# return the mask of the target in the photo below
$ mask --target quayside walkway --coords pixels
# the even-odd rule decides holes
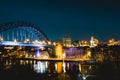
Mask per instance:
[[[39,58],[3,58],[3,61],[5,59],[18,60],[23,60],[36,61],[54,61],[58,62],[56,61],[60,62],[64,62],[62,61],[67,62],[75,62],[88,63],[92,64],[97,63],[93,60],[89,60],[75,59],[68,59],[54,58],[45,58],[47,59]]]

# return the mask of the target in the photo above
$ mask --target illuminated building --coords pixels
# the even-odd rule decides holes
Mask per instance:
[[[115,42],[116,45],[120,45],[120,40],[119,40]]]
[[[71,38],[67,37],[68,38],[63,38],[63,46],[67,47],[71,47]]]
[[[87,60],[91,59],[91,52],[90,48],[88,48],[85,50],[86,52],[85,56],[84,54],[84,59]]]
[[[80,47],[88,46],[89,46],[89,45],[88,41],[84,40],[80,41],[81,40],[78,40],[71,43],[75,46],[73,47],[79,47],[82,46]]]
[[[58,42],[55,48],[56,57],[58,58],[62,58],[63,48],[62,49],[62,44],[59,42]]]
[[[90,47],[94,47],[98,45],[99,41],[95,38],[93,37],[95,36],[91,36],[90,45]]]
[[[86,49],[83,47],[71,47],[67,48],[64,48],[64,52],[66,55],[65,54],[66,58],[74,59],[74,58],[78,59],[82,59],[82,58],[84,54]]]
[[[116,40],[112,38],[113,39],[108,40],[108,45],[111,46],[116,45],[120,45],[120,40],[116,41]]]
[[[87,41],[83,40],[80,42],[82,44],[79,46],[88,46],[89,45]]]
[[[115,39],[111,38],[113,39],[108,40],[108,45],[115,45]]]

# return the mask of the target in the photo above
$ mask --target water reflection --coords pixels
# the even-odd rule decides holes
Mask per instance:
[[[69,62],[56,62],[52,61],[54,62],[43,61],[39,61],[25,60],[18,60],[20,61],[15,61],[17,62],[13,64],[17,64],[15,65],[19,64],[23,66],[24,65],[25,66],[29,65],[36,73],[42,73],[40,74],[47,73],[58,73],[58,74],[62,73],[66,73],[70,75],[77,74],[78,74],[78,76],[82,75],[83,74],[87,74],[89,70],[87,69],[91,69],[91,65],[81,65],[81,63]],[[11,64],[12,65],[13,65],[11,60],[6,60],[5,65],[7,65],[7,66]]]
[[[33,66],[35,72],[36,70],[36,73],[45,73],[46,71],[46,62],[44,62],[38,61],[36,65],[35,63]]]
[[[113,74],[115,79],[116,77],[116,80],[120,80],[117,78],[119,78],[118,73],[119,73],[118,71],[119,69],[117,65],[116,64],[115,69],[111,66],[113,65],[107,64],[99,65],[87,64],[83,64],[79,62],[64,62],[48,61],[40,61],[24,60],[6,60],[0,63],[0,74],[4,75],[5,77],[7,73],[8,74],[11,74],[8,72],[12,72],[14,74],[10,76],[13,76],[20,77],[22,78],[19,79],[24,80],[22,77],[26,77],[24,78],[30,79],[28,75],[31,75],[29,76],[36,78],[33,80],[42,80],[40,79],[45,80],[83,80],[81,79],[88,80],[94,80],[96,76],[100,79],[98,79],[95,80],[103,80],[106,76],[107,78],[105,78],[107,79],[105,80],[110,79],[110,80],[114,78],[110,78],[108,78],[109,74],[110,75]],[[105,77],[103,78],[101,78],[103,75]],[[115,76],[114,74],[113,73],[117,74]],[[115,70],[117,72],[114,72]],[[100,78],[98,77],[100,76]],[[6,80],[5,78],[4,80]],[[104,74],[105,73],[107,74]],[[93,79],[90,79],[91,78]]]
[[[62,71],[62,62],[56,62],[55,65],[55,69],[57,73],[61,73]]]

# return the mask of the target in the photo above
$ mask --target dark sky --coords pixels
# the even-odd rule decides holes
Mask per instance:
[[[0,0],[0,23],[4,22],[15,21],[25,21],[30,22],[37,25],[43,30],[49,38],[50,39],[55,40],[60,39],[65,36],[68,36],[72,38],[72,40],[89,40],[92,33],[94,33],[95,37],[99,39],[100,40],[106,40],[110,38],[120,39],[120,4],[119,0]]]

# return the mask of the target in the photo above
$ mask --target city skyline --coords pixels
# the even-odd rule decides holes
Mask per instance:
[[[0,18],[0,23],[6,22],[17,21],[23,21],[30,22],[37,25],[45,32],[49,39],[54,40],[61,39],[66,36],[68,36],[72,38],[74,40],[89,40],[93,32],[94,34],[94,36],[101,41],[102,40],[107,40],[111,38],[114,38],[118,40],[120,39],[120,35],[119,37],[120,32],[119,29],[120,29],[120,25],[119,20],[120,22],[120,17],[119,13],[120,13],[119,9],[120,9],[119,1],[115,0],[100,0],[96,1],[96,0],[91,1],[87,0],[84,1],[80,0],[57,0],[58,1],[52,0],[53,1],[45,0],[35,0],[37,1],[29,0],[30,1],[26,0],[27,1],[21,0],[17,0],[19,1],[13,0],[4,0],[6,1],[1,1],[0,6],[1,13]]]

